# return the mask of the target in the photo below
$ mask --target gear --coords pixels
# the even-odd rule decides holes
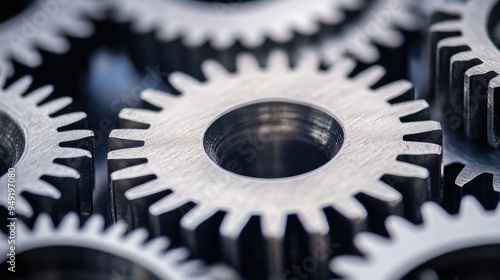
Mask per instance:
[[[373,234],[365,233],[356,237],[355,242],[357,246],[366,258],[351,256],[343,256],[333,260],[332,269],[346,279],[360,280],[364,279],[377,280],[402,279],[498,279],[500,272],[498,265],[500,258],[500,206],[493,212],[485,211],[475,199],[470,197],[464,197],[458,217],[451,216],[440,207],[433,203],[424,204],[422,210],[425,224],[418,226],[414,225],[401,218],[395,217],[389,218],[386,224],[391,236],[388,240]]]
[[[15,235],[15,252],[16,276],[25,279],[94,279],[98,280],[111,279],[166,279],[173,280],[202,279],[206,280],[213,279],[206,274],[210,271],[198,261],[185,261],[189,253],[184,249],[176,249],[165,251],[168,246],[168,240],[164,238],[158,238],[147,241],[148,235],[147,230],[137,230],[126,234],[126,225],[118,224],[105,228],[103,219],[99,216],[92,216],[80,229],[80,222],[77,215],[69,214],[62,221],[56,228],[48,216],[42,215],[38,218],[32,231],[22,223],[17,224],[17,235]],[[13,272],[8,271],[8,246],[1,246],[1,268],[2,280]],[[7,244],[7,236],[0,234],[0,240],[3,244]]]
[[[362,10],[356,19],[347,22],[342,28],[339,34],[334,34],[328,37],[320,44],[319,48],[323,56],[326,63],[330,64],[342,58],[346,54],[367,65],[371,65],[378,63],[382,65],[388,69],[388,73],[396,77],[388,79],[391,80],[396,80],[407,76],[409,49],[407,33],[417,33],[421,26],[419,17],[414,13],[413,9],[414,1],[410,0],[371,0]]]
[[[408,217],[418,210],[421,202],[428,199],[440,200],[441,146],[435,143],[420,143],[430,134],[438,135],[442,132],[439,123],[431,121],[412,122],[429,115],[426,101],[409,101],[390,105],[389,101],[412,100],[412,86],[403,80],[375,90],[369,88],[384,75],[381,67],[371,68],[351,79],[347,77],[356,65],[350,60],[345,60],[326,72],[319,72],[317,56],[306,55],[295,69],[290,69],[284,52],[271,53],[267,69],[260,69],[253,56],[242,55],[237,58],[237,73],[231,74],[217,63],[207,61],[202,68],[209,81],[202,83],[180,73],[171,76],[170,81],[182,94],[180,98],[149,90],[142,93],[143,100],[164,110],[157,112],[141,109],[124,109],[119,116],[125,129],[113,130],[110,136],[109,166],[115,219],[127,221],[131,227],[147,225],[158,234],[164,234],[177,220],[182,226],[184,241],[198,255],[209,258],[221,250],[224,258],[243,271],[245,278],[260,265],[267,267],[267,274],[258,276],[262,279],[280,277],[289,261],[285,256],[301,258],[303,253],[310,256],[319,244],[328,244],[329,228],[327,217],[343,217],[348,220],[342,233],[334,230],[332,234],[347,248],[351,237],[343,235],[366,227],[367,213],[364,207],[372,209],[370,222],[375,225],[377,219],[390,213],[402,214],[401,203],[404,198]],[[245,264],[245,256],[252,256],[259,248],[267,248],[262,254],[267,264]],[[321,259],[313,277],[327,273],[326,259]],[[248,237],[264,243],[262,247],[255,245],[248,247]],[[189,202],[197,206],[180,218],[189,208]],[[294,242],[289,239],[302,235],[303,240]],[[179,234],[171,231],[168,235]]]
[[[201,77],[200,66],[203,60],[214,57],[231,70],[235,67],[235,56],[243,49],[253,52],[264,60],[270,47],[277,45],[292,48],[300,42],[310,40],[324,32],[322,25],[331,26],[337,24],[344,19],[343,9],[356,10],[362,5],[360,0],[319,0],[306,2],[299,0],[276,1],[263,0],[257,1],[239,0],[233,1],[153,0],[143,1],[128,0],[115,2],[116,21],[120,23],[131,23],[132,34],[133,38],[126,40],[134,45],[130,47],[132,57],[142,70],[147,65],[156,67],[159,63],[162,69],[179,70]]]
[[[31,68],[37,67],[42,64],[42,55],[37,48],[56,54],[66,53],[70,47],[70,41],[63,35],[79,38],[88,38],[94,31],[93,26],[82,17],[101,18],[104,14],[104,1],[97,1],[75,0],[71,1],[61,0],[24,0],[10,3],[0,11],[0,69],[10,77],[14,74],[14,66],[11,59]]]
[[[500,83],[500,51],[491,38],[491,24],[498,22],[497,14],[500,7],[497,0],[486,0],[484,1],[469,1],[464,4],[449,5],[440,9],[436,17],[441,20],[431,27],[433,52],[431,58],[435,63],[437,71],[436,80],[436,93],[441,103],[445,105],[450,114],[454,114],[461,119],[463,127],[468,138],[477,141],[488,142],[492,147],[500,148],[500,94],[498,90]]]
[[[92,190],[93,186],[92,169],[92,150],[93,132],[89,130],[75,130],[76,124],[85,120],[86,114],[81,112],[64,114],[63,110],[73,101],[68,97],[51,100],[47,99],[53,90],[52,86],[42,87],[26,94],[33,80],[28,76],[20,79],[5,89],[0,78],[0,121],[2,129],[0,135],[0,206],[7,209],[10,204],[7,195],[8,168],[15,168],[15,213],[24,216],[33,216],[33,208],[60,216],[70,211],[78,211],[82,216],[88,216],[92,211]],[[44,208],[48,206],[47,198],[59,199],[52,210]]]

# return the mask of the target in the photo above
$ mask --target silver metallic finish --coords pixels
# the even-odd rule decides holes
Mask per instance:
[[[355,241],[356,245],[366,258],[351,256],[342,256],[333,260],[331,266],[333,271],[350,280],[394,280],[401,279],[413,270],[433,259],[457,251],[480,246],[500,245],[500,206],[493,212],[484,210],[480,204],[472,197],[465,197],[462,202],[459,216],[451,216],[436,204],[430,202],[423,205],[422,212],[425,224],[418,226],[398,217],[390,217],[385,223],[392,238],[388,239],[369,233],[364,233],[356,236]],[[441,279],[432,271],[425,271],[420,279]],[[477,279],[495,279],[478,277]]]
[[[498,90],[500,83],[500,51],[491,38],[492,26],[489,25],[498,21],[498,0],[486,0],[484,1],[469,1],[465,4],[451,4],[438,10],[437,17],[440,21],[431,27],[434,54],[431,59],[435,59],[436,69],[437,70],[435,84],[436,92],[441,102],[446,106],[448,115],[452,114],[461,119],[461,125],[469,139],[485,142],[496,148],[500,148],[500,94]]]
[[[72,98],[66,97],[45,101],[53,91],[53,86],[45,86],[27,93],[32,81],[31,77],[27,76],[18,80],[7,88],[4,88],[4,82],[0,80],[0,180],[0,206],[8,208],[7,183],[7,168],[15,168],[15,188],[16,192],[15,211],[18,215],[33,216],[33,206],[39,209],[45,205],[29,205],[32,203],[45,203],[31,199],[29,203],[25,198],[26,193],[34,194],[46,198],[60,199],[57,203],[63,213],[56,213],[57,215],[72,211],[80,211],[81,216],[89,215],[92,210],[92,201],[91,194],[93,181],[91,175],[92,146],[93,132],[89,130],[80,130],[62,129],[86,119],[86,114],[82,112],[67,113],[53,117],[51,115],[58,113],[72,103]],[[52,180],[46,179],[48,175]]]
[[[123,23],[131,23],[131,32],[140,36],[126,41],[131,44],[132,57],[155,67],[159,64],[163,70],[168,69],[180,70],[198,75],[200,63],[207,58],[214,58],[233,70],[235,55],[243,50],[251,51],[260,57],[265,57],[269,51],[269,44],[290,48],[302,41],[307,41],[324,32],[322,25],[333,26],[344,20],[344,9],[353,10],[360,8],[362,0],[317,0],[313,1],[285,0],[231,1],[227,4],[223,1],[167,0],[153,0],[141,1],[129,0],[121,1],[115,1],[116,21]]]
[[[180,220],[186,243],[197,252],[205,245],[196,237],[200,225],[208,221],[220,233],[222,255],[236,267],[241,268],[242,253],[239,244],[242,231],[254,215],[260,218],[260,228],[257,233],[265,240],[268,272],[265,278],[278,279],[285,270],[285,255],[294,249],[306,250],[309,254],[321,244],[328,244],[330,227],[323,209],[332,207],[349,221],[349,230],[356,232],[366,227],[368,200],[358,201],[354,196],[363,193],[379,201],[377,212],[402,214],[401,202],[404,198],[408,208],[418,210],[421,201],[440,198],[441,151],[440,140],[422,144],[425,133],[441,134],[439,122],[417,120],[416,112],[429,112],[426,101],[408,101],[391,105],[388,100],[409,100],[413,97],[411,83],[400,81],[375,90],[369,88],[385,74],[382,68],[374,67],[351,79],[346,77],[356,67],[353,61],[345,60],[326,72],[319,72],[317,56],[305,56],[294,70],[290,68],[284,52],[273,52],[269,60],[267,69],[261,69],[253,57],[246,55],[238,56],[237,73],[231,74],[218,64],[211,61],[205,63],[203,69],[208,81],[203,83],[180,73],[173,74],[169,80],[182,94],[178,97],[151,90],[142,92],[142,100],[162,109],[158,112],[141,109],[123,109],[119,115],[126,129],[113,130],[110,136],[111,151],[108,155],[115,219],[127,221],[132,227],[141,225],[150,213],[153,217],[149,225],[153,227],[167,223],[161,220],[164,215],[192,202],[197,205]],[[236,168],[228,153],[241,157],[248,152],[233,148],[255,136],[268,140],[277,150],[267,159],[246,158],[238,163],[257,162],[255,174],[249,175]],[[288,164],[309,161],[298,147],[286,149],[285,144],[298,138],[298,142],[309,144],[330,158],[323,166],[303,174],[266,174],[271,170],[287,169]],[[296,217],[308,236],[303,241],[285,247],[284,238],[293,228],[289,226],[292,216]],[[380,180],[386,174],[390,175],[396,188],[400,187],[405,196]],[[322,278],[327,271],[325,258],[313,276]],[[226,213],[220,225],[211,219],[220,211]],[[411,115],[416,117],[405,123],[399,119]],[[398,160],[401,155],[409,155],[408,162]],[[249,148],[259,149],[259,144],[252,144]],[[412,141],[403,141],[410,134]],[[296,153],[304,158],[293,158]]]
[[[18,223],[16,239],[16,276],[26,279],[93,279],[97,280],[114,279],[141,279],[190,280],[231,279],[210,277],[209,270],[199,261],[185,261],[190,253],[185,249],[173,249],[166,251],[170,242],[165,238],[156,238],[148,241],[148,231],[141,229],[126,233],[127,227],[123,224],[116,224],[106,228],[102,216],[92,216],[81,228],[79,217],[74,214],[68,214],[56,228],[48,216],[42,214],[36,221],[32,231],[22,223]],[[6,267],[7,255],[7,245],[0,248],[2,263]],[[3,244],[7,244],[7,236],[0,233],[0,240]],[[3,267],[1,274],[13,273]]]
[[[8,7],[3,7],[4,11],[11,9],[14,14],[3,21],[0,18],[0,66],[1,72],[11,76],[14,74],[14,67],[11,58],[26,66],[33,68],[42,64],[42,56],[39,49],[56,54],[62,54],[67,52],[71,46],[69,41],[66,36],[81,38],[89,38],[94,32],[94,26],[85,18],[101,18],[104,14],[104,5],[105,1],[73,0],[55,0],[51,1],[35,0],[22,0],[15,3],[4,4]],[[15,6],[19,6],[16,13]]]

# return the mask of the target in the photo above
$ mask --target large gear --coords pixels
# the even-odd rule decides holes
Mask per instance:
[[[330,238],[347,248],[352,234],[367,227],[367,208],[371,209],[370,220],[371,226],[390,213],[403,214],[400,202],[405,201],[405,215],[415,217],[423,200],[440,200],[441,149],[439,137],[441,130],[439,123],[431,121],[416,121],[428,117],[428,104],[424,101],[412,101],[412,87],[408,82],[400,81],[375,90],[369,88],[383,76],[383,68],[374,67],[352,78],[347,78],[356,65],[352,60],[344,60],[325,72],[319,72],[317,56],[305,56],[294,70],[290,68],[284,52],[275,52],[270,56],[267,69],[260,69],[254,57],[243,55],[237,58],[237,73],[231,74],[217,63],[206,62],[202,68],[209,81],[202,83],[177,72],[169,80],[181,93],[181,98],[150,90],[141,93],[144,101],[163,110],[159,112],[141,109],[125,109],[119,114],[125,129],[113,130],[110,137],[109,165],[114,219],[126,221],[132,227],[147,225],[157,234],[179,235],[173,225],[178,222],[182,227],[184,242],[198,255],[210,258],[218,252],[248,277],[249,270],[267,272],[259,278],[280,278],[290,264],[319,250],[332,253],[324,246]],[[322,258],[311,277],[325,277],[327,258]],[[250,263],[246,257],[257,253],[261,254],[262,263]],[[341,232],[328,223],[346,221]],[[434,135],[432,143],[423,143],[430,134]]]
[[[179,70],[196,75],[200,74],[200,65],[206,58],[215,58],[230,69],[234,69],[235,57],[242,49],[253,52],[264,60],[271,46],[285,46],[290,49],[300,42],[307,41],[325,32],[321,25],[331,26],[337,24],[344,19],[344,9],[355,10],[361,6],[361,0],[318,0],[305,2],[300,0],[221,1],[167,0],[150,0],[141,2],[133,0],[118,1],[115,3],[116,20],[121,23],[131,23],[132,37],[127,42],[131,43],[131,55],[140,66],[148,65],[154,67],[160,65],[163,70]]]
[[[441,101],[447,108],[448,115],[454,115],[459,118],[466,134],[469,139],[485,142],[496,148],[500,148],[500,94],[498,90],[500,83],[500,51],[492,39],[492,25],[498,21],[498,12],[500,8],[497,0],[486,0],[482,1],[469,1],[463,4],[451,4],[439,9],[436,17],[439,21],[431,27],[433,52],[431,58],[436,66],[436,80],[435,91]]]
[[[34,214],[33,209],[46,211],[59,217],[70,211],[78,211],[83,217],[92,214],[92,190],[93,186],[92,157],[93,132],[89,130],[75,129],[77,124],[86,119],[86,114],[82,112],[68,113],[62,110],[72,103],[72,98],[66,97],[51,100],[47,99],[53,90],[53,86],[47,86],[28,92],[32,79],[28,76],[18,80],[7,88],[3,88],[4,83],[0,80],[0,122],[2,129],[0,133],[0,185],[0,207],[9,209],[8,190],[8,168],[15,168],[15,214],[29,217]],[[45,198],[59,199],[53,209],[44,208],[50,204]]]
[[[198,261],[186,261],[189,254],[186,249],[172,249],[165,252],[170,242],[165,238],[159,238],[148,240],[148,232],[144,229],[126,233],[127,227],[123,224],[116,224],[106,228],[102,217],[96,215],[90,217],[81,228],[80,221],[76,214],[68,214],[56,228],[48,216],[42,214],[36,221],[32,231],[22,223],[16,222],[17,231],[13,239],[9,239],[7,235],[0,233],[1,271],[2,279],[12,279],[12,274],[17,279],[93,279],[97,280],[120,279],[210,280],[219,279],[238,279],[224,277],[216,278],[210,277],[210,270]],[[11,251],[9,246],[15,247],[14,254],[15,273],[8,270]],[[8,240],[16,241],[6,246]]]
[[[371,0],[354,19],[347,22],[342,27],[339,34],[333,34],[327,37],[318,47],[321,52],[326,63],[330,64],[342,58],[343,56],[348,55],[367,65],[380,64],[388,69],[388,73],[395,76],[389,80],[399,79],[407,77],[409,57],[410,51],[408,42],[408,38],[405,34],[417,32],[421,26],[421,21],[413,10],[415,4],[413,0]]]
[[[39,49],[57,54],[66,53],[70,47],[70,41],[64,36],[69,36],[77,38],[88,38],[94,31],[93,27],[84,17],[101,18],[104,14],[104,9],[103,1],[74,0],[70,1],[64,0],[24,0],[5,4],[0,13],[0,69],[10,77],[15,71],[12,59],[30,68],[39,67],[42,63],[42,55]]]
[[[365,257],[343,256],[333,260],[332,269],[346,279],[355,280],[439,279],[499,279],[500,275],[498,264],[500,257],[500,206],[493,212],[484,210],[474,198],[464,197],[460,211],[457,217],[448,214],[440,207],[433,203],[424,204],[422,210],[425,224],[417,226],[399,217],[390,217],[386,224],[392,238],[386,239],[376,235],[367,233],[358,235],[355,240],[356,245]]]

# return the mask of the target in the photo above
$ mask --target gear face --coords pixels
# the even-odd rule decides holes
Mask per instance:
[[[82,130],[68,129],[73,125],[86,119],[86,114],[82,112],[59,114],[64,109],[71,104],[72,100],[68,97],[59,98],[50,101],[46,100],[53,91],[53,86],[46,86],[27,93],[32,81],[28,76],[18,80],[6,89],[0,80],[0,121],[2,128],[0,132],[0,182],[2,186],[0,190],[0,207],[7,209],[9,205],[7,185],[8,179],[7,168],[15,168],[15,213],[24,216],[33,216],[33,208],[42,209],[46,203],[40,201],[40,197],[58,199],[56,210],[52,209],[47,211],[56,211],[55,215],[61,215],[70,211],[78,211],[82,216],[90,215],[92,208],[92,153],[93,132],[89,130]],[[31,195],[37,195],[39,199],[34,199]],[[28,202],[27,196],[31,197]]]
[[[318,0],[306,2],[299,0],[281,0],[237,1],[151,0],[139,2],[134,0],[115,1],[116,20],[121,23],[131,22],[131,31],[140,37],[128,40],[136,45],[131,46],[132,56],[148,65],[157,66],[159,62],[163,69],[173,69],[200,75],[199,65],[207,58],[215,58],[230,69],[234,69],[235,56],[242,48],[263,57],[268,53],[269,44],[281,46],[294,47],[295,43],[319,36],[323,31],[321,25],[333,26],[344,19],[344,9],[355,10],[361,6],[361,0]],[[179,49],[190,52],[185,55],[167,56]]]
[[[356,65],[350,60],[341,61],[337,66],[325,72],[317,71],[319,63],[315,56],[306,56],[294,70],[290,68],[284,52],[271,53],[267,69],[261,69],[253,57],[245,55],[238,56],[238,71],[232,75],[215,62],[205,62],[203,69],[209,81],[202,83],[179,73],[172,75],[170,81],[182,94],[178,97],[150,90],[142,92],[143,100],[163,110],[157,112],[141,109],[125,109],[119,114],[125,129],[113,130],[110,136],[109,166],[115,219],[127,221],[131,226],[141,226],[151,212],[153,217],[148,225],[155,230],[161,225],[167,226],[167,215],[191,202],[197,205],[180,219],[186,242],[196,253],[203,254],[199,230],[209,224],[213,235],[212,243],[220,238],[222,255],[235,266],[245,271],[245,267],[240,262],[244,253],[238,242],[244,239],[242,234],[256,215],[260,220],[260,228],[254,233],[265,240],[268,274],[263,277],[274,279],[283,273],[287,264],[283,253],[288,250],[306,251],[309,257],[320,243],[328,244],[330,227],[324,209],[332,207],[348,220],[354,232],[366,227],[367,213],[365,209],[377,200],[379,208],[372,210],[382,216],[388,213],[402,214],[401,203],[404,198],[408,215],[425,200],[440,198],[441,148],[439,141],[424,144],[424,134],[441,134],[440,124],[432,121],[414,121],[428,113],[426,101],[410,101],[392,104],[387,101],[411,100],[412,86],[403,80],[375,90],[369,88],[383,76],[383,69],[375,66],[351,79],[347,77]],[[285,236],[306,231],[305,243],[284,245]],[[327,273],[325,258],[315,273]],[[374,198],[358,199],[360,193]],[[386,174],[392,183],[381,181]],[[346,236],[344,246],[350,241]],[[226,213],[220,218],[219,211]],[[294,228],[297,223],[302,230]]]
[[[157,238],[147,242],[148,234],[146,230],[136,230],[126,234],[126,225],[118,224],[105,228],[103,219],[99,216],[92,216],[80,229],[80,221],[77,215],[69,213],[56,228],[48,216],[42,214],[36,221],[32,231],[22,223],[18,223],[15,247],[16,276],[25,279],[94,279],[98,280],[113,279],[152,279],[185,280],[191,279],[208,280],[213,278],[205,276],[207,269],[198,261],[185,261],[189,254],[185,249],[177,249],[165,251],[169,244],[167,238]],[[0,250],[2,262],[0,274],[6,277],[13,273],[7,270],[8,264],[8,246],[2,246]],[[3,244],[7,244],[7,236],[0,233],[0,239]]]
[[[330,64],[340,59],[346,54],[365,64],[370,65],[377,63],[381,64],[388,69],[388,73],[404,74],[397,78],[401,78],[407,71],[407,63],[409,52],[407,44],[405,34],[409,32],[417,32],[421,26],[419,17],[414,13],[413,8],[414,2],[411,0],[372,0],[362,10],[356,19],[346,23],[340,34],[327,37],[321,44],[319,48],[326,62]],[[401,58],[395,63],[395,57]],[[393,70],[394,66],[398,68]]]
[[[498,279],[500,272],[498,268],[498,262],[500,258],[500,206],[494,212],[484,210],[474,198],[465,197],[462,202],[460,213],[456,217],[448,214],[439,206],[430,202],[422,206],[422,212],[424,219],[424,225],[417,226],[401,218],[391,216],[386,223],[391,239],[386,239],[373,234],[364,233],[356,237],[355,242],[357,246],[366,258],[350,256],[344,256],[334,259],[332,263],[332,270],[348,279],[357,280],[368,279],[372,280],[409,279],[455,279],[457,275],[461,279]]]
[[[440,9],[437,17],[442,20],[431,27],[434,54],[431,56],[436,66],[437,71],[435,88],[440,101],[447,107],[450,114],[454,114],[461,119],[461,123],[468,138],[477,141],[488,142],[492,147],[500,148],[500,94],[498,90],[500,83],[500,51],[492,39],[492,24],[498,22],[498,12],[500,8],[497,0],[487,0],[483,1],[469,1],[465,4],[450,5]]]
[[[37,48],[56,54],[62,54],[68,51],[70,47],[70,42],[65,36],[70,36],[78,38],[88,38],[94,31],[94,27],[83,18],[85,17],[100,18],[104,11],[102,1],[74,0],[70,1],[62,0],[45,1],[41,0],[26,0],[8,4],[0,14],[0,69],[10,77],[14,74],[14,66],[11,59],[32,68],[42,65],[42,56]]]

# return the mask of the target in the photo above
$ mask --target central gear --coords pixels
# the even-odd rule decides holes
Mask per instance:
[[[59,216],[71,211],[79,212],[83,217],[92,214],[92,193],[93,186],[92,169],[93,131],[81,129],[71,129],[73,125],[80,123],[86,119],[86,114],[82,112],[65,113],[55,116],[72,103],[72,99],[68,97],[47,100],[53,91],[53,86],[45,86],[28,93],[33,78],[27,76],[18,80],[7,88],[4,88],[4,80],[0,80],[0,122],[2,126],[0,133],[0,192],[0,207],[7,209],[10,204],[7,193],[8,177],[7,168],[15,168],[15,211],[18,215],[31,217],[33,213],[33,207],[53,214]],[[39,197],[58,199],[56,209],[46,209],[47,201],[42,202]],[[37,200],[33,198],[32,194],[39,196]]]
[[[326,72],[319,72],[317,56],[305,56],[295,69],[291,69],[283,52],[271,53],[267,69],[261,69],[253,57],[245,55],[237,57],[237,73],[231,74],[216,63],[206,62],[203,68],[208,81],[203,83],[179,73],[172,75],[170,81],[182,94],[178,97],[150,90],[141,93],[143,100],[163,110],[159,112],[141,109],[125,109],[119,114],[125,129],[113,130],[110,136],[111,151],[108,155],[115,220],[125,220],[133,227],[148,225],[160,235],[162,228],[172,228],[179,211],[187,211],[186,204],[193,203],[197,205],[180,219],[185,242],[198,255],[217,252],[219,237],[221,256],[248,275],[248,269],[257,265],[245,262],[245,256],[256,253],[261,247],[268,273],[260,278],[278,279],[292,262],[285,255],[302,259],[323,250],[321,255],[328,254],[329,239],[332,235],[347,248],[351,237],[338,237],[350,231],[355,232],[367,228],[367,208],[373,210],[369,216],[371,224],[391,213],[403,215],[402,202],[404,198],[406,215],[411,216],[417,212],[422,202],[429,199],[440,200],[441,142],[424,143],[429,134],[442,134],[439,123],[431,121],[416,121],[429,115],[426,101],[406,101],[412,99],[412,87],[408,82],[400,81],[375,90],[369,88],[383,76],[383,68],[374,67],[352,78],[347,78],[356,65],[352,60],[344,60]],[[327,276],[327,257],[318,260],[318,269],[310,276],[314,279]],[[252,134],[268,140],[238,149],[238,144],[251,142]],[[329,218],[340,222],[338,216],[348,220],[341,232]],[[271,152],[258,154],[259,144],[266,143]],[[248,238],[255,238],[265,244],[249,246]],[[255,148],[256,157],[248,158],[248,148]]]
[[[437,14],[440,21],[431,27],[433,52],[431,64],[436,66],[436,92],[443,103],[448,107],[446,118],[459,118],[468,138],[474,140],[487,141],[492,147],[500,148],[500,51],[492,39],[491,30],[491,24],[498,22],[499,1],[495,0],[486,0],[482,1],[469,1],[463,4],[450,4],[440,9]]]
[[[472,197],[465,197],[462,202],[461,208],[457,217],[452,216],[447,213],[439,206],[433,203],[424,204],[422,208],[424,219],[424,225],[416,226],[401,218],[392,217],[386,222],[391,238],[387,239],[376,235],[367,233],[358,235],[355,240],[356,245],[366,258],[351,256],[342,256],[333,260],[332,265],[333,271],[350,280],[392,280],[403,279],[411,273],[415,278],[411,277],[408,279],[497,279],[500,274],[498,267],[500,239],[500,206],[493,212],[484,210],[478,202]],[[436,269],[446,266],[446,257],[452,266],[454,261],[463,266],[464,257],[475,263],[480,263],[483,258],[495,258],[489,265],[495,275],[480,275],[478,266],[472,265],[465,268],[452,271],[455,275],[438,275]],[[451,254],[473,248],[480,249],[473,254],[463,254],[454,260]],[[437,265],[433,266],[432,260],[444,256]],[[458,272],[460,277],[454,278]]]
[[[95,280],[126,279],[188,280],[233,280],[239,278],[228,270],[224,271],[220,268],[209,269],[198,261],[186,261],[189,254],[186,249],[172,249],[165,252],[169,244],[167,238],[158,238],[148,241],[148,232],[144,229],[126,233],[126,226],[122,224],[116,224],[106,228],[102,216],[91,216],[80,229],[80,220],[76,214],[68,214],[56,228],[48,216],[42,214],[36,221],[32,231],[23,223],[18,224],[15,249],[16,275],[25,279],[91,279]],[[2,246],[0,250],[1,256],[2,279],[10,279],[7,275],[13,273],[8,270],[8,246]],[[3,244],[7,244],[7,236],[0,233],[0,240]],[[217,273],[217,278],[209,276]],[[30,267],[22,270],[21,267]]]

